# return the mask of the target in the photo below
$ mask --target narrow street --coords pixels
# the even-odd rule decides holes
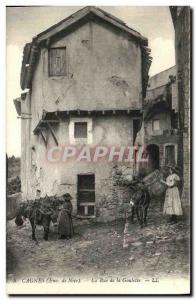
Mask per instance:
[[[124,221],[113,222],[106,224],[93,224],[88,221],[83,221],[83,225],[75,220],[75,236],[70,240],[59,240],[55,229],[51,225],[51,230],[48,241],[43,241],[43,227],[37,228],[36,232],[38,243],[31,240],[31,229],[28,222],[21,227],[17,227],[13,220],[8,222],[7,227],[7,275],[9,280],[21,279],[25,277],[49,277],[53,278],[58,277],[69,277],[76,278],[79,276],[83,278],[116,277],[123,277],[146,278],[179,277],[183,278],[188,276],[189,270],[189,225],[181,221],[176,224],[172,225],[167,224],[161,215],[160,208],[155,209],[157,203],[153,202],[149,210],[148,227],[141,229],[137,223],[129,224],[128,233],[124,235]],[[127,247],[123,247],[126,238]]]

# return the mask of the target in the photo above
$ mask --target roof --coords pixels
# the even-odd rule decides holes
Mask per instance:
[[[46,30],[37,35],[34,39],[39,43],[44,40],[50,38],[55,35],[59,32],[63,30],[67,29],[72,25],[85,17],[89,15],[93,16],[93,15],[106,21],[112,24],[122,30],[123,30],[137,39],[143,41],[147,46],[148,42],[147,38],[143,37],[140,33],[130,28],[121,20],[112,15],[97,7],[89,6],[87,6],[78,11],[54,25],[50,27]]]
[[[172,79],[176,77],[176,66],[174,66],[161,72],[151,77],[149,80],[146,96],[145,100],[146,104],[147,102],[151,102],[157,99],[158,99],[164,95],[168,85],[172,83]]]
[[[111,110],[90,110],[92,111],[84,110],[79,110],[74,110],[54,111],[49,112],[45,111],[43,111],[42,117],[39,121],[34,130],[33,129],[34,134],[38,134],[41,128],[47,127],[47,123],[51,123],[50,122],[58,124],[59,123],[63,120],[70,116],[72,117],[81,116],[79,117],[90,116],[111,115],[122,115],[124,116],[126,114],[130,116],[137,116],[138,118],[142,116],[142,110],[138,109],[134,111],[132,110],[123,109]]]
[[[92,20],[96,18],[108,23],[127,35],[140,44],[142,52],[142,72],[143,94],[145,95],[146,90],[148,81],[148,73],[151,63],[150,50],[148,47],[148,42],[147,38],[143,37],[140,33],[134,30],[129,27],[121,20],[97,7],[89,6],[83,8],[56,24],[47,29],[36,36],[32,40],[32,42],[25,45],[23,53],[23,59],[21,73],[21,87],[24,91],[25,88],[31,88],[31,84],[34,72],[39,55],[39,51],[42,46],[47,46],[50,41],[61,32],[67,33],[83,20]]]
[[[147,90],[151,90],[157,88],[158,88],[165,85],[169,82],[169,77],[172,76],[176,76],[176,67],[175,65],[159,73],[154,75],[155,76],[150,77],[148,84],[148,86]]]
[[[157,110],[155,109],[159,107],[164,107],[168,109],[171,107],[170,98],[172,92],[171,88],[171,84],[175,82],[174,77],[175,79],[176,73],[176,66],[174,66],[161,72],[153,76],[149,79],[148,87],[144,104],[145,116],[145,118],[149,117],[149,113],[153,114],[153,110]]]

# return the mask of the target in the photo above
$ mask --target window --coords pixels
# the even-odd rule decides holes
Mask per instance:
[[[74,138],[87,138],[87,124],[89,123],[85,122],[75,122],[74,125]]]
[[[73,144],[92,144],[92,119],[90,118],[81,118],[77,117],[79,118],[72,118],[70,119],[69,128],[69,133],[70,143]]]
[[[157,131],[160,130],[160,122],[157,118],[157,120],[153,120],[152,127],[153,131]]]
[[[78,213],[83,216],[90,217],[95,215],[95,175],[93,174],[87,175],[78,175]]]
[[[66,74],[66,48],[53,48],[49,49],[49,76],[65,76]]]

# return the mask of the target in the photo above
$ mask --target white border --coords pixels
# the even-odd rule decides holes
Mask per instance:
[[[1,203],[0,215],[1,225],[1,242],[0,253],[1,257],[0,286],[0,299],[9,299],[5,292],[5,215],[5,175],[5,143],[6,139],[5,132],[6,121],[5,112],[5,98],[6,94],[5,91],[6,73],[5,75],[6,65],[5,63],[6,59],[6,43],[5,45],[6,37],[5,29],[6,27],[5,6],[12,5],[10,6],[37,5],[56,5],[54,6],[61,5],[70,6],[79,5],[83,6],[90,5],[95,5],[100,6],[109,5],[113,6],[122,5],[120,6],[127,5],[147,6],[152,5],[156,6],[159,5],[163,6],[176,5],[190,5],[194,10],[196,7],[196,0],[183,0],[185,1],[174,0],[170,1],[166,0],[158,1],[154,0],[152,1],[140,0],[140,2],[137,0],[128,1],[130,0],[120,0],[90,1],[74,0],[70,1],[60,0],[53,1],[45,0],[39,1],[41,0],[6,0],[2,0],[0,3],[0,20],[1,32],[0,39],[1,43],[0,52],[0,58],[1,66],[0,79],[1,84],[0,91],[1,98],[0,105],[0,111],[1,115],[0,117],[1,131],[0,129],[1,153],[0,157],[1,175],[0,195]],[[196,134],[196,126],[193,121],[193,138],[194,142],[193,146],[195,146]],[[195,34],[196,30],[193,28],[193,41],[196,41]],[[196,275],[192,278],[194,279],[193,286],[196,286]],[[194,80],[192,83],[192,87],[196,86],[195,83],[196,80],[194,76]],[[193,188],[196,184],[196,176],[193,180]],[[19,299],[28,299],[28,297],[16,297]],[[196,165],[196,160],[193,160],[194,168]],[[194,215],[196,212],[196,204],[194,207]],[[194,239],[196,236],[196,229],[194,232]],[[55,295],[52,299],[59,299]],[[44,299],[39,297],[34,298],[37,299]],[[195,60],[193,60],[194,66],[195,68]],[[194,114],[196,113],[195,110],[196,105],[194,108]],[[194,195],[193,193],[192,199],[194,199]],[[102,297],[102,299],[106,299],[106,297]],[[140,296],[135,299],[141,298]],[[195,259],[192,261],[195,263]],[[167,297],[168,300],[171,297]]]

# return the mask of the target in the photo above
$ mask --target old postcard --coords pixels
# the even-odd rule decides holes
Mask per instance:
[[[187,6],[147,6],[88,6],[84,7],[68,6],[8,6],[6,10],[7,18],[7,96],[6,103],[7,109],[6,200],[7,294],[23,294],[108,295],[158,294],[185,295],[191,294],[191,242],[190,238],[191,218],[191,184],[190,165],[191,139],[190,88],[191,9]]]

